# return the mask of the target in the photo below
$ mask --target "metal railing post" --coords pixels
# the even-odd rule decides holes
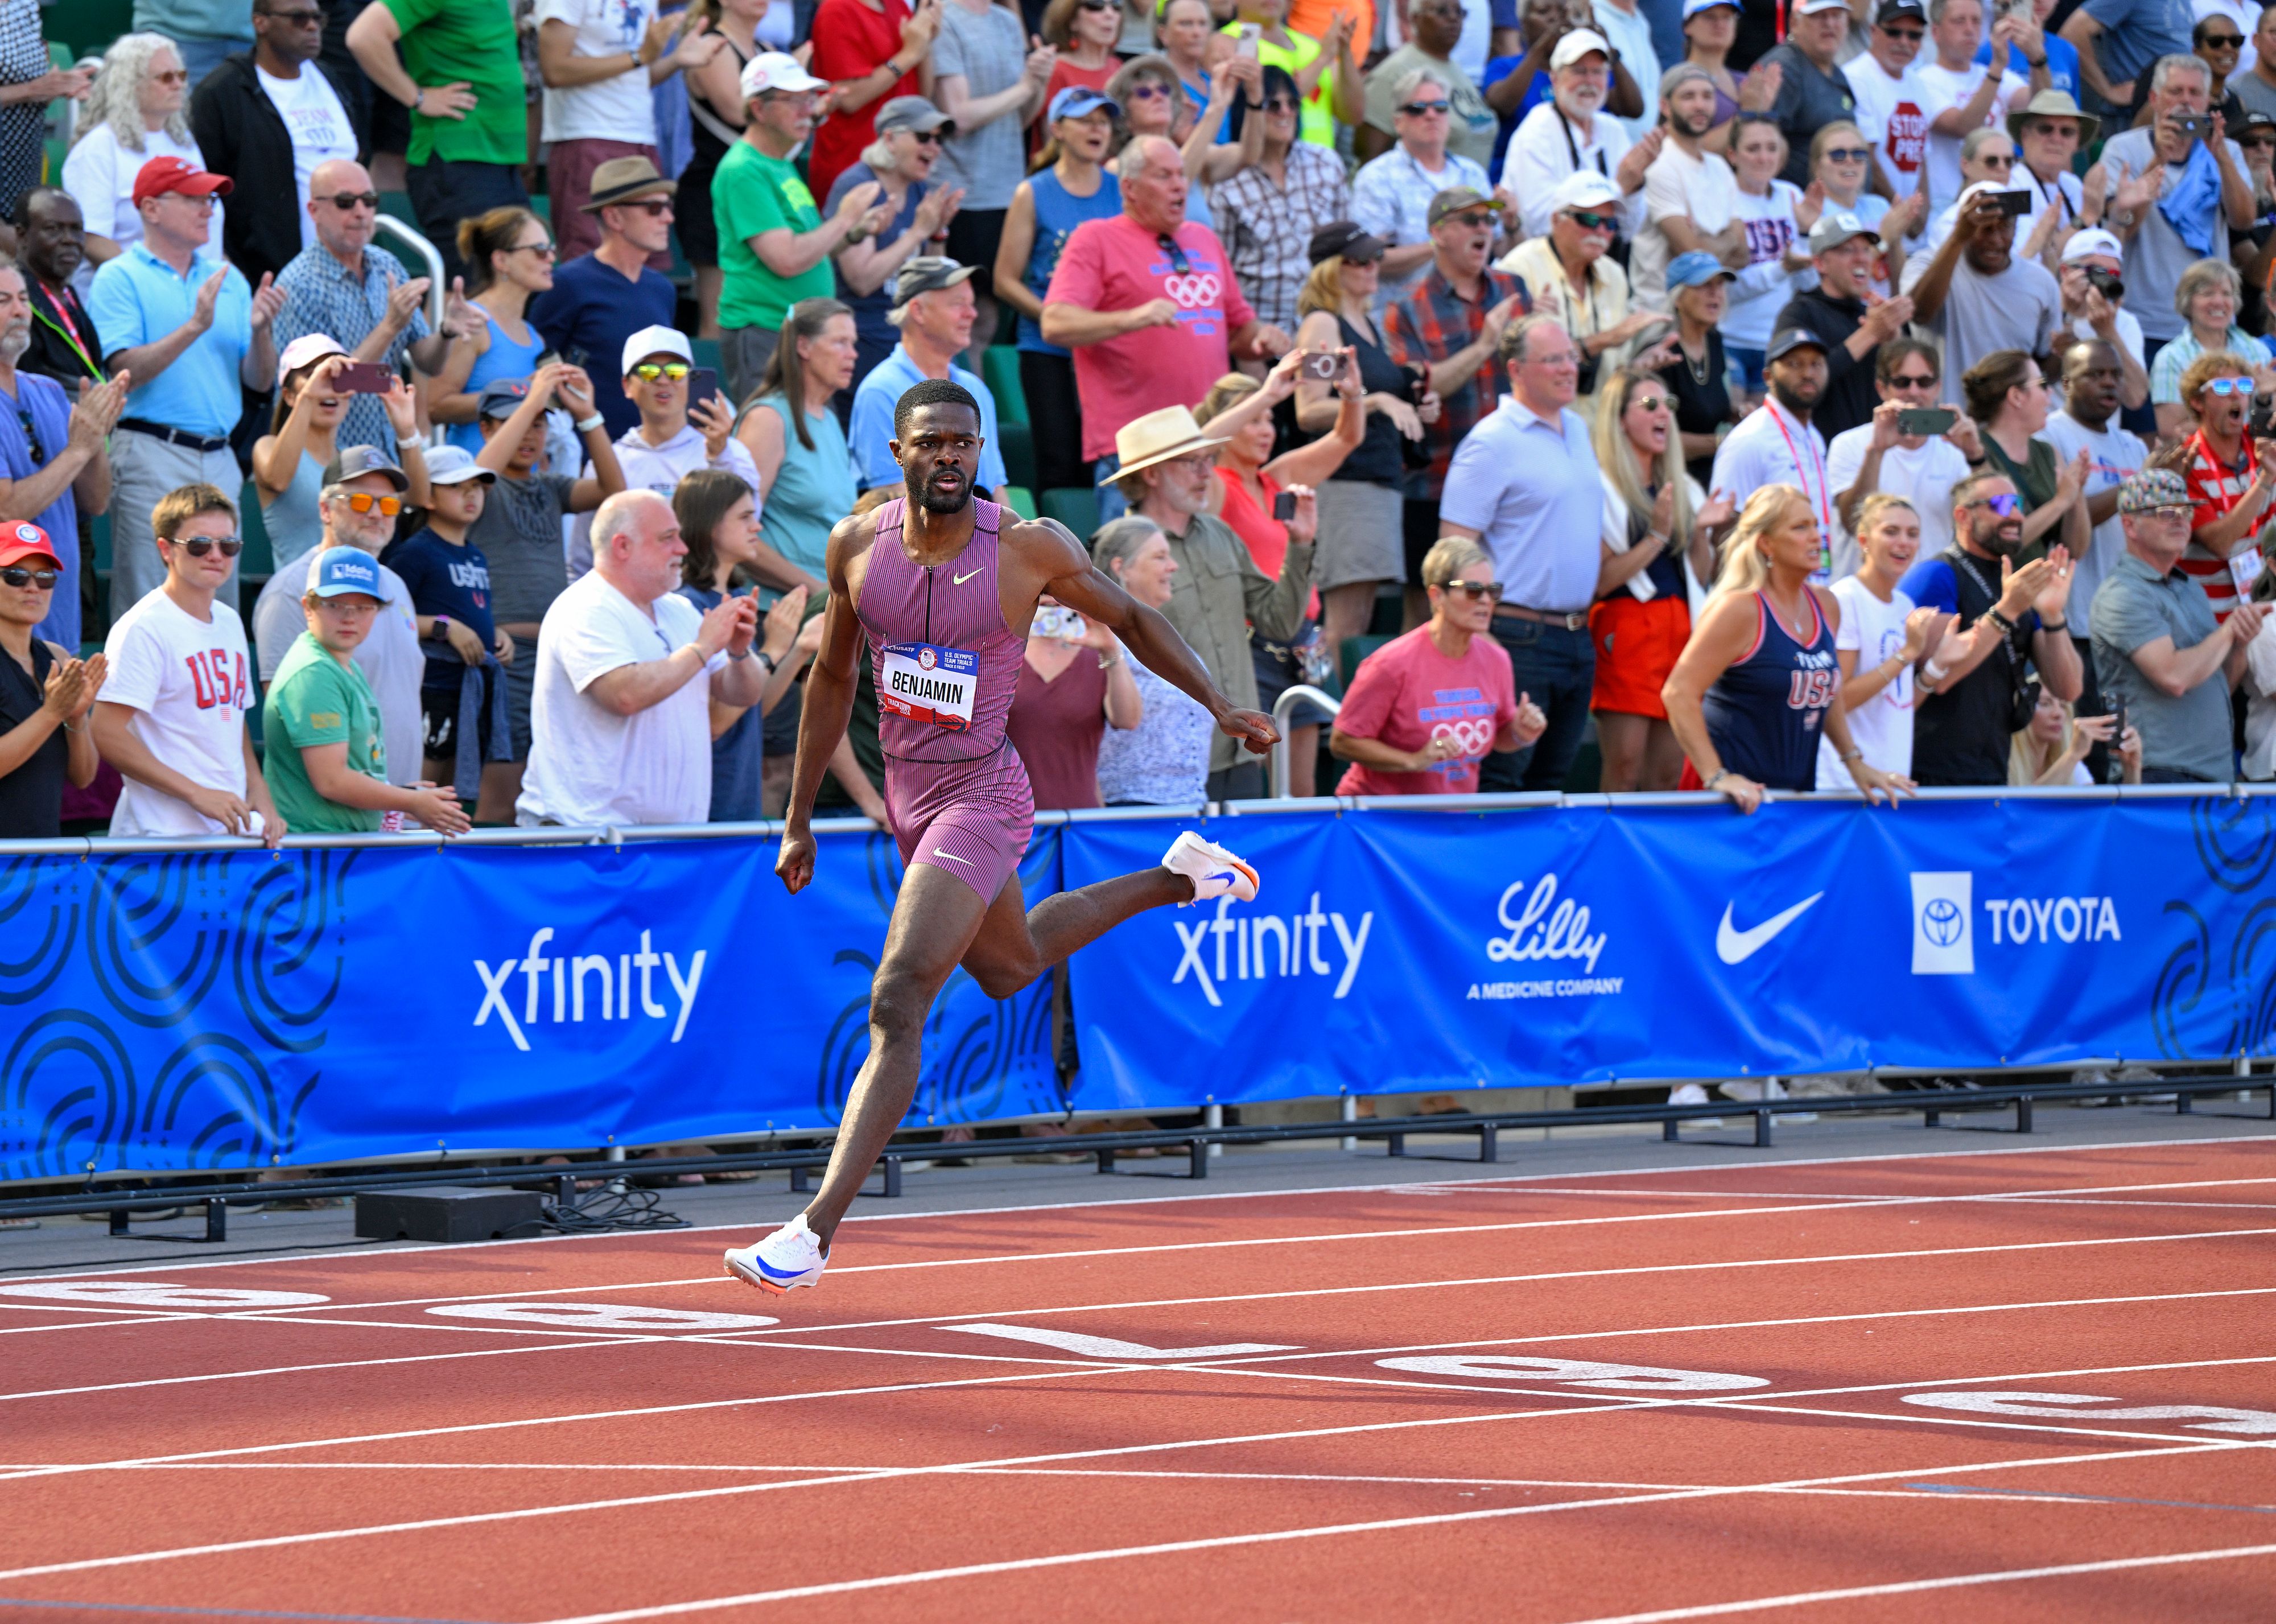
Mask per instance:
[[[1273,800],[1292,798],[1289,785],[1291,751],[1288,738],[1290,720],[1297,705],[1308,700],[1324,710],[1331,718],[1339,714],[1340,702],[1317,687],[1306,684],[1294,684],[1283,692],[1273,706],[1272,718],[1278,739],[1271,747],[1270,795]]]
[[[425,313],[429,330],[439,332],[446,307],[447,290],[443,257],[434,244],[410,224],[385,213],[377,215],[376,236],[392,238],[419,260],[429,282]],[[438,423],[431,428],[429,443],[437,445],[444,444],[447,429]]]

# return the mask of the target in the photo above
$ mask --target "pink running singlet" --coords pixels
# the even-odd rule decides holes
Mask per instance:
[[[880,742],[886,759],[884,801],[904,863],[926,863],[958,876],[990,904],[1016,871],[1032,831],[1033,801],[1024,765],[1007,740],[1006,722],[1024,656],[1025,636],[1005,625],[998,590],[998,537],[1005,508],[975,497],[976,528],[961,554],[936,566],[918,566],[901,547],[906,497],[877,509],[877,529],[856,610],[870,646],[880,709]]]

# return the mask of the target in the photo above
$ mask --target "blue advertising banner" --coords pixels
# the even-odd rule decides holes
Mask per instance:
[[[1258,900],[1165,912],[1135,920],[1077,956],[1072,977],[1087,1106],[1142,1106],[1351,1093],[1924,1067],[2044,1065],[2091,1058],[2182,1059],[2266,1050],[2276,1015],[2276,801],[2209,798],[2080,801],[2029,798],[1916,801],[1892,814],[1848,801],[1773,803],[1749,819],[1718,807],[1369,812],[1334,817],[1242,817],[1227,837],[1264,879]],[[1145,828],[1089,823],[1070,831],[1064,879],[1071,889],[1136,865],[1158,840]]]
[[[997,1003],[960,972],[933,1012],[912,1125],[1297,1097],[1604,1081],[2232,1056],[2276,1039],[2276,797],[1926,800],[1892,813],[1843,802],[1775,802],[1750,819],[1716,805],[1301,812],[1236,817],[1211,826],[1263,874],[1260,899],[1145,914],[1076,955],[1071,989],[1083,1067],[1071,1100],[1056,1081],[1049,980]],[[867,1049],[866,998],[901,869],[886,836],[825,832],[815,884],[793,899],[773,877],[773,842],[746,837],[533,847],[486,846],[0,858],[0,1179],[278,1165],[482,1150],[710,1141],[833,1125]],[[1165,824],[1111,818],[1040,829],[1021,870],[1029,900],[1157,862]]]

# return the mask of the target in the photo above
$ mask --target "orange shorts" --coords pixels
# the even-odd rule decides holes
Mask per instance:
[[[1589,618],[1596,664],[1590,707],[1597,710],[1665,718],[1660,693],[1688,639],[1691,624],[1688,603],[1682,597],[1664,594],[1649,601],[1639,601],[1623,588],[1593,605]]]

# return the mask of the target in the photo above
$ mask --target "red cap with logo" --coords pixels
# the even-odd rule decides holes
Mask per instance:
[[[180,193],[193,196],[212,194],[227,197],[233,189],[233,182],[226,176],[211,173],[177,156],[167,156],[150,159],[136,173],[131,197],[134,204],[171,193]]]
[[[48,535],[40,527],[27,522],[0,523],[0,567],[15,565],[31,558],[42,558],[60,569],[62,561]]]

